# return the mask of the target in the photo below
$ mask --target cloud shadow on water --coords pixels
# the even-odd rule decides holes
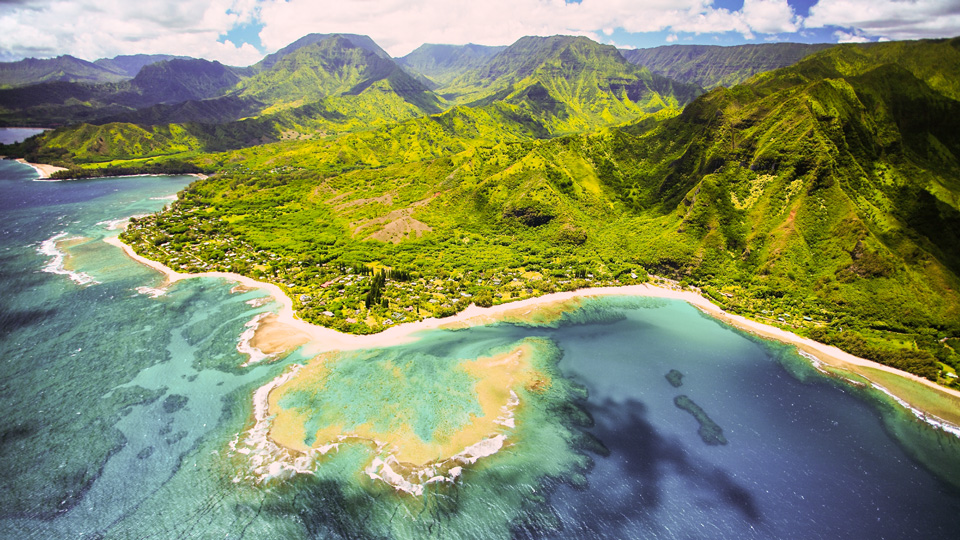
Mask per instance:
[[[609,399],[599,403],[587,403],[586,407],[594,420],[594,427],[588,431],[609,451],[609,456],[600,455],[598,465],[588,477],[590,486],[576,497],[577,512],[585,523],[579,525],[588,529],[602,528],[607,535],[633,522],[648,523],[654,530],[664,517],[658,512],[665,509],[669,489],[676,489],[675,477],[681,480],[682,488],[695,496],[698,506],[708,511],[727,508],[743,517],[748,527],[761,523],[762,517],[754,494],[744,486],[737,483],[729,473],[709,463],[695,460],[680,441],[663,436],[648,419],[647,406],[633,398],[620,403]],[[612,473],[606,465],[602,474],[599,470],[604,460],[614,460]],[[590,496],[588,492],[603,490],[603,497]]]

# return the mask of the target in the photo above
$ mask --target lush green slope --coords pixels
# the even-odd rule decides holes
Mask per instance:
[[[499,102],[515,107],[524,114],[534,118],[551,135],[577,132],[632,121],[639,117],[662,109],[679,107],[693,99],[700,92],[697,88],[665,79],[626,62],[615,48],[598,44],[586,38],[567,36],[555,36],[550,38],[530,37],[523,38],[499,53],[482,67],[459,78],[442,91],[457,102],[469,102],[476,107]]]
[[[267,114],[324,100],[326,107],[336,111],[352,123],[371,125],[395,122],[440,111],[440,104],[433,93],[401,69],[392,59],[382,57],[366,48],[355,45],[348,39],[339,35],[333,35],[317,42],[302,46],[280,58],[267,69],[244,81],[240,86],[240,96],[258,101],[267,105],[263,112]]]
[[[266,56],[263,60],[251,66],[250,70],[253,74],[270,69],[287,56],[302,48],[322,42],[334,37],[345,39],[355,46],[363,49],[383,59],[390,59],[389,54],[373,41],[369,36],[353,34],[323,34],[313,33],[305,36],[282,48],[276,52]]]
[[[424,44],[405,56],[396,60],[402,67],[426,77],[441,87],[470,71],[481,67],[506,47],[500,46],[487,46],[471,44],[460,45]]]
[[[652,72],[678,81],[698,85],[707,89],[723,86],[729,87],[743,82],[755,74],[791,65],[811,54],[833,46],[829,44],[769,43],[732,46],[684,45],[672,45],[645,49],[621,50],[622,55],[630,62],[648,68]]]
[[[45,59],[30,58],[14,62],[0,62],[0,88],[9,88],[26,86],[46,82],[85,82],[89,83],[116,82],[129,78],[126,73],[67,55],[63,55],[57,58]]]
[[[473,301],[491,303],[585,285],[637,282],[649,271],[700,285],[709,296],[731,310],[788,327],[859,354],[937,380],[940,360],[956,365],[959,358],[936,338],[960,334],[960,139],[960,102],[949,96],[958,81],[956,41],[835,47],[731,89],[717,89],[688,105],[681,114],[645,118],[632,126],[546,140],[531,140],[529,132],[503,130],[523,123],[503,121],[490,111],[522,110],[508,101],[466,108],[336,140],[281,143],[205,158],[220,174],[188,189],[171,213],[137,223],[126,237],[144,253],[183,269],[225,268],[276,281],[291,291],[304,318],[360,333],[426,315],[452,313]],[[372,288],[365,272],[392,269],[385,286]]]
[[[339,168],[396,162],[398,158],[420,160],[485,144],[548,137],[631,121],[660,110],[673,110],[698,92],[694,87],[671,82],[627,63],[612,47],[604,47],[584,39],[563,37],[519,41],[519,49],[538,48],[542,51],[529,68],[507,69],[507,59],[499,59],[500,71],[485,79],[487,87],[502,88],[500,96],[488,96],[469,107],[458,107],[436,117],[423,117],[440,109],[438,98],[392,62],[336,34],[293,50],[253,77],[240,81],[236,94],[216,99],[159,106],[107,116],[103,120],[164,126],[168,122],[221,122],[221,130],[235,146],[221,144],[219,148],[237,148],[286,139],[323,139],[316,142],[304,142],[263,151],[298,155],[310,163],[335,161]],[[87,152],[97,144],[76,142],[73,155],[57,154],[62,163],[102,162],[104,156]],[[368,131],[381,125],[385,129],[330,142],[329,136],[352,131]],[[229,122],[234,118],[257,115],[259,110],[265,112],[253,121]],[[248,134],[256,126],[256,138],[230,136],[236,130]],[[137,159],[146,156],[109,154],[110,159]],[[373,152],[361,150],[372,145],[383,151]],[[42,153],[32,147],[31,155]],[[87,130],[77,136],[92,135]]]

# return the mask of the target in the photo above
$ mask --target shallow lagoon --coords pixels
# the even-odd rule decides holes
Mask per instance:
[[[364,445],[346,445],[315,464],[316,472],[259,484],[242,478],[251,466],[249,458],[229,447],[251,424],[253,392],[294,364],[308,361],[296,353],[275,364],[240,368],[245,359],[235,348],[246,323],[273,304],[255,307],[260,292],[231,293],[233,283],[200,278],[179,283],[155,299],[147,288],[160,286],[160,277],[97,239],[114,234],[109,221],[159,209],[192,178],[134,178],[34,183],[31,168],[0,161],[2,232],[0,236],[0,404],[6,413],[0,422],[0,537],[43,538],[63,536],[285,538],[309,537],[640,538],[740,537],[753,538],[954,538],[960,505],[957,438],[931,430],[879,396],[823,377],[787,348],[748,337],[704,316],[686,303],[664,300],[611,298],[589,302],[552,326],[499,325],[425,333],[417,343],[381,351],[350,353],[342,361],[389,362],[424,356],[437,363],[480,357],[531,338],[545,342],[558,391],[517,410],[517,429],[505,431],[509,445],[465,471],[453,485],[438,485],[420,498],[399,497],[361,472],[372,456]],[[722,431],[726,444],[706,444],[697,419],[674,403],[678,395],[688,396]],[[44,271],[54,257],[41,252],[44,241],[60,235],[85,238],[66,249],[61,274]],[[935,475],[910,456],[933,453],[944,466]],[[678,388],[665,378],[672,369],[684,374]],[[79,273],[97,282],[77,283]]]

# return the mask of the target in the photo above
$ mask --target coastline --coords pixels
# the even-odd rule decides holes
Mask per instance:
[[[56,182],[74,180],[69,178],[61,179],[51,179],[53,173],[69,170],[67,168],[46,164],[42,164],[29,162],[22,158],[17,158],[12,160],[31,167],[37,172],[38,176],[34,181],[45,181]],[[111,175],[99,176],[92,176],[88,178],[122,178],[146,176],[150,177],[171,176],[171,174],[151,173],[147,174]],[[182,173],[181,176],[191,176],[195,177],[199,180],[204,180],[210,177],[202,173]],[[0,158],[6,159],[1,156]]]
[[[40,164],[28,162],[24,158],[19,158],[14,161],[32,167],[39,175],[38,180],[49,179],[53,173],[66,170],[66,168],[45,164]]]
[[[387,347],[409,343],[417,339],[415,334],[425,330],[471,326],[495,322],[510,314],[521,315],[543,306],[584,298],[607,296],[640,296],[682,300],[721,322],[763,338],[795,346],[800,354],[812,362],[817,369],[825,371],[820,365],[867,380],[872,386],[889,395],[924,421],[960,436],[960,392],[912,374],[862,358],[856,357],[837,348],[802,337],[782,329],[727,312],[697,292],[677,290],[651,284],[591,288],[555,293],[485,308],[472,305],[455,315],[441,319],[431,318],[392,327],[373,335],[353,335],[314,325],[296,318],[292,301],[279,286],[258,281],[242,275],[227,272],[181,273],[137,254],[117,237],[107,237],[104,241],[121,249],[131,258],[163,274],[167,284],[195,277],[218,277],[237,282],[246,287],[266,290],[281,306],[277,315],[259,326],[277,332],[275,325],[286,326],[290,335],[299,337],[290,343],[303,343],[303,334],[309,335],[308,354],[316,354],[332,351]],[[936,408],[917,403],[901,389],[878,380],[877,374],[894,375],[894,379],[918,384],[935,393],[942,403]]]

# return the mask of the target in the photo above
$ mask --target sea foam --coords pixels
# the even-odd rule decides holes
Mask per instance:
[[[41,271],[67,276],[73,281],[80,285],[100,284],[93,277],[85,273],[69,270],[64,267],[64,263],[67,253],[63,251],[58,247],[57,243],[62,240],[66,240],[67,232],[61,232],[42,242],[37,249],[38,253],[51,258]]]
[[[960,438],[960,427],[949,422],[934,415],[926,413],[912,406],[907,402],[900,398],[884,387],[871,381],[870,384],[872,388],[886,395],[912,414],[921,421],[935,428]],[[798,350],[799,354],[803,357],[811,361],[815,369],[828,376],[832,376],[832,373],[828,371],[823,367],[823,363],[815,356],[802,350]]]
[[[241,334],[236,348],[238,352],[249,356],[249,359],[240,366],[247,367],[253,364],[259,363],[265,359],[273,357],[273,354],[266,354],[251,344],[251,341],[255,335],[262,319],[271,314],[270,312],[264,312],[258,314],[252,319],[245,324],[245,331]]]
[[[269,414],[269,393],[297,376],[303,365],[294,365],[291,370],[277,377],[257,390],[254,395],[254,426],[245,432],[238,434],[229,445],[230,450],[245,457],[251,467],[248,471],[233,478],[234,484],[245,480],[259,483],[278,478],[288,478],[298,474],[313,474],[319,458],[333,451],[338,451],[340,444],[352,441],[376,444],[376,454],[368,466],[362,471],[371,479],[381,481],[396,490],[414,496],[422,496],[427,485],[440,482],[452,484],[461,476],[464,466],[473,465],[479,460],[497,454],[507,444],[507,436],[502,433],[483,438],[453,456],[420,466],[411,467],[403,463],[389,450],[384,442],[347,435],[338,436],[337,441],[302,452],[283,447],[275,443],[269,436],[274,416]],[[509,399],[495,423],[507,427],[514,427],[514,411],[521,403],[516,393],[511,390]]]

